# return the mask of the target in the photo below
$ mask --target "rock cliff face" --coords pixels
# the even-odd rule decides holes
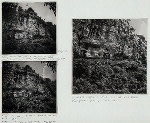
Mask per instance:
[[[16,3],[8,3],[4,2],[2,5],[2,46],[2,53],[5,54],[55,54],[56,52],[56,25],[53,25],[52,22],[46,22],[40,17],[38,15],[32,8],[29,8],[24,10]]]
[[[21,14],[21,18],[20,15],[19,10],[17,7],[18,11],[17,9],[18,18],[18,22],[15,28],[16,32],[15,35],[15,39],[28,38],[32,39],[35,36],[39,35],[41,36],[45,36],[46,34],[46,27],[45,29],[46,23],[38,16],[37,15],[30,7],[29,9],[24,11],[22,10],[23,12]]]
[[[84,19],[79,21],[78,19],[73,21],[73,28],[74,26],[73,32],[74,52],[74,57],[97,58],[106,57],[98,54],[108,54],[110,59],[111,58],[115,58],[116,55],[122,54],[123,57],[133,57],[131,58],[136,59],[135,57],[136,55],[141,56],[142,53],[146,54],[146,42],[144,45],[145,40],[144,36],[135,34],[135,32],[133,28],[129,25],[129,21],[125,20],[116,20],[118,19],[110,20],[109,19],[103,20],[92,20],[88,20]],[[143,50],[142,52],[140,51],[139,53],[139,49]],[[104,51],[103,52],[103,53],[100,52]]]
[[[49,79],[48,78],[44,79],[37,74],[30,66],[21,67],[17,64],[12,64],[5,62],[4,61],[3,68],[3,112],[6,113],[11,112],[16,113],[14,112],[20,113],[18,112],[40,113],[38,112],[44,113],[48,112],[51,113],[51,112],[55,113],[56,111],[56,82],[54,82]],[[12,108],[11,105],[14,105]],[[8,108],[11,107],[10,109]]]
[[[27,10],[23,10],[22,8],[18,6],[15,10],[15,20],[9,20],[3,19],[3,31],[6,30],[8,35],[7,36],[11,37],[9,38],[22,39],[28,38],[31,39],[36,38],[38,36],[52,38],[51,35],[52,35],[51,32],[47,31],[50,29],[48,28],[55,28],[55,24],[54,26],[51,22],[45,22],[42,18],[37,15],[32,8],[28,8]],[[49,23],[53,26],[49,27]],[[9,35],[8,33],[9,31]]]
[[[143,35],[139,35],[135,33],[135,29],[129,24],[129,20],[115,19],[74,19],[73,22],[73,93],[77,94],[84,93],[89,94],[87,93],[112,94],[147,94],[147,74],[146,76],[147,68],[146,70],[147,62],[147,46],[145,37]]]

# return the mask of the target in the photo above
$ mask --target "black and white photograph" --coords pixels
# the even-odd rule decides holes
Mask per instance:
[[[73,43],[73,86],[72,90],[73,94],[147,94],[147,35],[148,19],[144,18],[137,19],[72,19]]]
[[[56,54],[56,10],[57,10],[56,6],[56,2],[35,2],[31,3],[19,2],[3,2],[2,5],[2,54]]]
[[[57,103],[56,82],[56,61],[3,61],[2,64],[2,113],[57,113]]]

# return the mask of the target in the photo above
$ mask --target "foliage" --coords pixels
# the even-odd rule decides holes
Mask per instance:
[[[56,41],[56,25],[54,25],[50,22],[48,22],[46,23],[47,27],[46,25],[47,28],[48,26],[47,31],[50,35],[51,34],[52,39],[55,41]]]
[[[2,5],[2,21],[5,21],[10,23],[8,24],[15,23],[16,19],[16,13],[17,15],[16,10],[18,4],[16,3],[7,2],[3,2]]]
[[[49,67],[51,67],[52,71],[55,72],[56,72],[56,61],[43,61],[40,63],[47,63],[45,64]]]
[[[45,5],[50,7],[48,8],[51,10],[53,10],[55,17],[56,15],[56,2],[45,2]]]
[[[28,8],[27,10],[23,10],[17,3],[5,2],[3,3],[2,4],[2,14],[3,12],[2,19],[3,19],[2,24],[3,29],[2,32],[2,42],[3,54],[28,54],[52,54],[56,53],[56,25],[54,25],[50,22],[46,22],[40,17],[37,14],[32,8]]]
[[[147,50],[146,41],[144,36],[135,34],[135,30],[130,24],[130,20],[120,19],[73,19],[73,58],[74,56],[73,63],[73,93],[107,93],[114,94],[118,93],[121,94],[125,93],[127,94],[132,93],[137,94],[142,94],[147,93],[146,67]]]
[[[26,67],[21,67],[21,66],[14,62],[3,62],[2,73],[2,100],[3,98],[2,107],[2,112],[5,113],[56,113],[56,81],[52,81],[49,79],[48,78],[44,79],[37,74],[29,65],[24,66]]]

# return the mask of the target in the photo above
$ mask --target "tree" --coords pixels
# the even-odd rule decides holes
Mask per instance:
[[[15,21],[16,19],[16,13],[17,13],[16,9],[18,5],[18,3],[4,2],[2,4],[2,17],[3,21]]]
[[[82,19],[73,19],[73,57],[74,55],[73,73],[74,79],[73,77],[74,92],[77,93],[135,93],[146,93],[146,56],[147,50],[146,41],[144,37],[135,33],[135,29],[130,25],[130,19],[88,19],[90,20]],[[85,57],[89,59],[84,59],[81,56],[83,50],[87,52],[91,50],[90,54],[95,53],[91,51],[94,51],[100,53],[101,49],[103,52],[103,56],[97,58],[95,54],[93,58]],[[87,60],[88,62],[83,61],[81,60]],[[85,67],[85,63],[87,66],[89,67]]]
[[[56,25],[53,25],[52,22],[46,22],[46,30],[48,31],[46,31],[48,34],[52,34],[50,35],[53,40],[56,41]]]
[[[22,113],[29,112],[27,113],[39,112],[37,113],[43,112],[48,113],[46,112],[53,113],[51,112],[56,112],[56,81],[51,81],[49,78],[45,79],[41,77],[28,65],[25,65],[27,66],[21,68],[22,72],[19,72],[20,66],[15,62],[3,62],[3,74],[2,83],[3,81],[2,88],[2,96],[3,100],[2,104],[3,110],[2,108],[3,113],[11,113],[9,112],[16,113]],[[27,72],[28,70],[28,78],[24,77],[27,75],[23,74]],[[13,83],[10,82],[16,78],[17,80]],[[16,74],[15,76],[12,74]]]
[[[50,7],[48,8],[53,11],[55,16],[56,16],[56,2],[45,2],[44,5],[45,7],[45,5]]]
[[[47,63],[45,64],[49,67],[51,67],[52,71],[55,72],[56,72],[56,61],[43,61],[40,63]]]

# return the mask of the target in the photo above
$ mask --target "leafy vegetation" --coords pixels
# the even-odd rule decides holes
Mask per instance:
[[[56,80],[54,81],[52,81],[48,78],[43,78],[38,74],[28,65],[24,66],[26,67],[21,67],[19,64],[11,62],[3,62],[2,77],[2,112],[5,113],[56,113]],[[54,62],[53,65],[55,64]]]
[[[49,6],[49,8],[51,11],[52,9],[56,17],[56,2],[45,2],[46,7],[48,4]]]
[[[52,22],[46,22],[40,17],[37,14],[32,8],[28,8],[27,10],[23,10],[22,7],[20,7],[18,3],[4,2],[2,4],[2,28],[3,26],[2,33],[2,45],[3,51],[2,49],[3,54],[55,54],[56,52],[56,25],[52,24]],[[55,3],[55,2],[50,4],[48,3],[43,4],[43,8],[45,4],[52,10],[56,13],[55,6],[54,8]]]
[[[73,93],[77,94],[84,93],[89,93],[112,94],[143,94],[147,93],[147,81],[146,77],[147,71],[146,66],[147,68],[147,53],[146,55],[147,50],[146,41],[144,36],[135,34],[135,29],[129,24],[130,20],[120,19],[74,19],[73,22]]]

